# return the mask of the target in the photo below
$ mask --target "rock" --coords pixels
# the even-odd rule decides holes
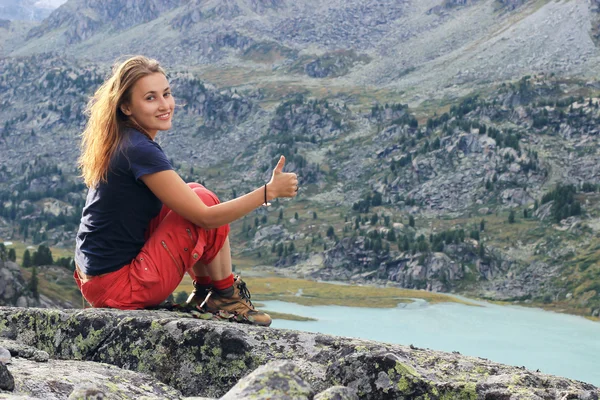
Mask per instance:
[[[276,361],[267,364],[258,368],[253,372],[241,380],[228,392],[220,399],[224,400],[265,399],[298,400],[311,399],[314,393],[310,386],[299,376],[300,369],[292,363],[287,361]]]
[[[217,400],[213,398],[203,397],[185,397],[181,400]]]
[[[14,393],[42,399],[139,399],[144,398],[181,399],[181,393],[175,389],[166,385],[149,375],[120,368],[116,366],[97,362],[64,360],[49,360],[46,364],[30,360],[15,358],[11,367],[11,372],[14,379]]]
[[[520,189],[507,189],[502,192],[501,196],[503,203],[508,204],[512,204],[520,206],[525,205],[532,202],[533,200],[529,194],[525,190],[518,188]]]
[[[11,361],[11,353],[6,348],[2,347],[0,347],[0,363],[5,365],[10,363]]]
[[[313,400],[359,400],[355,389],[350,388],[342,386],[334,386],[316,395]]]
[[[240,324],[192,319],[185,313],[146,310],[126,311],[103,309],[68,310],[28,309],[0,307],[0,339],[17,343],[48,352],[52,358],[46,363],[14,357],[11,367],[17,393],[42,398],[49,392],[66,399],[74,390],[95,389],[108,395],[115,392],[122,398],[141,398],[145,396],[164,399],[179,398],[183,395],[218,398],[230,392],[228,398],[240,398],[258,387],[273,394],[288,390],[297,394],[297,399],[312,398],[313,394],[340,385],[356,390],[361,399],[403,398],[461,398],[468,392],[468,398],[491,398],[500,392],[505,399],[516,393],[533,398],[560,398],[562,393],[573,393],[576,398],[597,398],[597,389],[593,385],[499,364],[484,359],[406,346],[288,330],[270,329]]]
[[[539,206],[538,209],[534,212],[534,216],[542,221],[550,217],[551,216],[552,208],[554,202],[553,200],[549,201],[549,202]]]
[[[9,306],[26,307],[30,306],[41,307],[52,307],[56,308],[61,307],[70,308],[74,306],[70,303],[65,301],[60,304],[44,296],[40,296],[40,300],[35,299],[31,294],[27,283],[22,276],[20,267],[15,263],[11,261],[5,261],[0,257],[0,306]],[[48,267],[54,268],[64,274],[68,272],[62,267]]]
[[[286,230],[279,225],[269,225],[271,226],[266,226],[259,228],[255,234],[254,239],[254,245],[261,245],[265,241],[278,241],[286,237],[288,234],[287,230]]]
[[[13,391],[15,387],[15,384],[14,379],[11,373],[6,366],[2,363],[0,363],[0,390]]]
[[[28,301],[26,297],[24,296],[19,296],[19,297],[17,300],[15,305],[18,307],[27,307],[28,305]]]
[[[17,264],[10,261],[3,261],[0,257],[0,306],[5,305],[13,305],[28,306],[28,298],[26,298],[28,291],[26,283]],[[35,304],[35,300],[30,297],[31,304]]]
[[[109,399],[105,392],[92,385],[77,385],[71,393],[68,398],[68,400],[102,400]]]
[[[38,362],[47,362],[49,359],[49,355],[47,352],[39,350],[34,347],[25,345],[11,340],[0,338],[0,348],[4,348],[10,352],[9,356],[18,357],[32,360]],[[2,351],[0,350],[0,354]],[[1,362],[1,355],[0,360]]]
[[[354,65],[359,62],[366,63],[370,62],[370,58],[365,55],[359,55],[353,50],[349,50],[347,51],[339,51],[325,54],[306,64],[304,68],[306,74],[313,78],[338,77],[347,74]]]

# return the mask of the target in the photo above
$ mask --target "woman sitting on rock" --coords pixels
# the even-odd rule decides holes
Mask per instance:
[[[88,104],[89,119],[83,135],[82,150],[79,162],[85,182],[89,189],[76,240],[74,277],[85,299],[94,307],[108,307],[122,309],[140,309],[159,305],[177,288],[186,272],[192,277],[195,287],[188,304],[200,304],[207,312],[225,311],[236,315],[237,319],[267,327],[271,322],[270,316],[255,309],[249,299],[250,295],[245,283],[233,275],[229,239],[229,223],[242,217],[274,198],[296,196],[298,182],[296,174],[283,172],[285,160],[282,155],[267,184],[241,197],[221,203],[215,194],[196,182],[187,184],[178,175],[155,139],[158,133],[171,128],[175,103],[165,72],[156,61],[138,55],[114,67],[112,75],[96,92]]]

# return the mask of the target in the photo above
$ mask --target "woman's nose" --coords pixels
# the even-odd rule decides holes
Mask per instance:
[[[167,99],[163,96],[160,97],[159,109],[167,109],[169,108],[169,104],[168,99]]]

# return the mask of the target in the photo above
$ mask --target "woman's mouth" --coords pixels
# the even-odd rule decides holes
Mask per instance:
[[[159,119],[162,120],[168,120],[170,118],[171,114],[170,112],[168,113],[162,114],[156,117]]]

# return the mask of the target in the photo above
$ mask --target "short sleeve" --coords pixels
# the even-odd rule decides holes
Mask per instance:
[[[139,141],[127,149],[127,157],[129,161],[129,167],[136,180],[145,175],[167,170],[172,170],[173,168],[160,146],[155,142],[148,139]]]

